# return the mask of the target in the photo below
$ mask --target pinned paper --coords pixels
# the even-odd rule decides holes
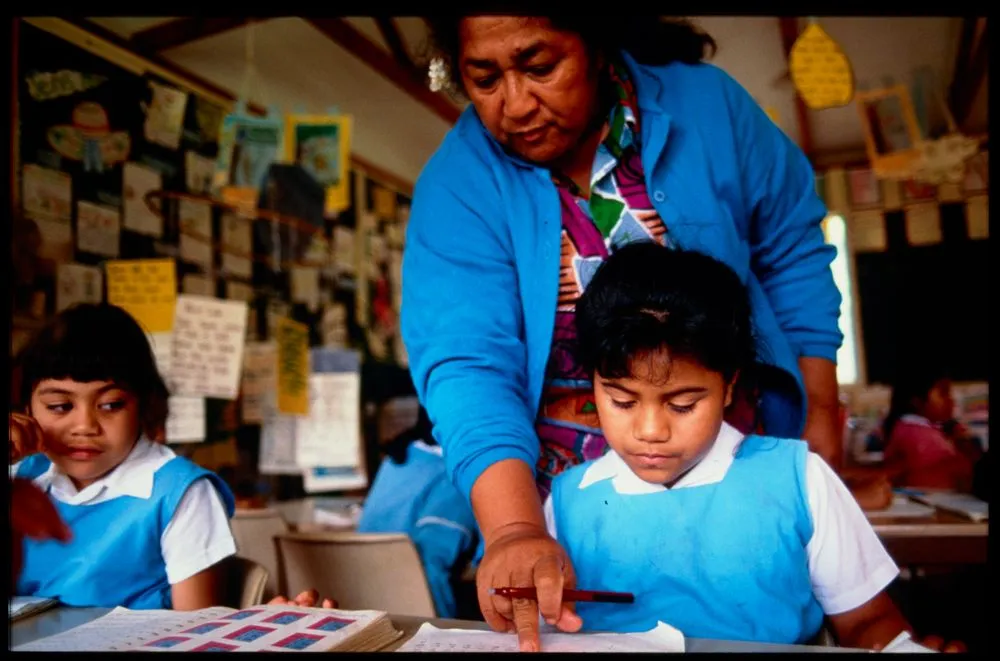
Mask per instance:
[[[880,210],[857,211],[850,215],[850,222],[854,251],[859,252],[884,252],[887,248],[887,236],[883,212]]]
[[[248,278],[252,277],[252,263],[250,257],[253,253],[251,226],[248,218],[232,213],[225,213],[222,217],[221,229],[223,250],[222,259],[222,268],[225,273],[239,277]]]
[[[182,294],[177,299],[171,371],[177,394],[235,400],[238,393],[247,320],[247,303]]]
[[[908,241],[911,246],[922,246],[940,243],[942,239],[942,232],[940,222],[940,212],[939,207],[935,202],[910,206],[906,210],[906,229]]]
[[[338,273],[346,275],[355,275],[357,268],[355,232],[352,229],[338,225],[334,227],[333,234],[333,246],[335,267]]]
[[[286,116],[285,139],[285,154],[287,162],[296,163],[326,190],[324,206],[324,211],[329,214],[345,210],[350,204],[350,179],[349,172],[351,129],[352,124],[351,117],[342,115],[309,115],[291,114]]]
[[[57,265],[56,313],[60,312],[78,303],[100,303],[103,299],[103,276],[99,267],[90,266],[73,263],[65,263]]]
[[[180,142],[188,97],[187,93],[172,87],[149,81],[148,83],[152,93],[152,99],[146,110],[146,118],[144,126],[144,133],[147,141],[161,145],[170,149],[178,149]]]
[[[42,239],[39,256],[58,262],[70,261],[73,255],[72,228],[71,222],[72,180],[69,174],[29,164],[22,168],[22,203],[25,216],[35,222]]]
[[[162,187],[162,177],[159,171],[134,163],[125,163],[123,170],[123,228],[137,233],[158,238],[163,236],[163,221],[161,215],[150,209],[145,200],[146,194],[152,191],[159,191]]]
[[[174,259],[149,259],[147,260],[122,260],[110,261],[106,263],[108,302],[126,310],[150,333],[157,333],[169,331],[173,328],[175,303],[177,299],[177,285]]]
[[[876,206],[881,203],[881,192],[880,183],[871,169],[853,169],[848,171],[848,176],[852,206],[854,209]]]
[[[948,203],[955,202],[960,202],[964,200],[963,192],[959,183],[945,182],[938,186],[937,191],[937,197],[940,202]]]
[[[791,48],[789,64],[791,76],[794,86],[805,103],[811,110],[818,110],[846,105],[851,101],[854,91],[854,86],[850,63],[838,44],[828,35],[818,23],[811,21],[805,28]]]
[[[262,426],[261,430],[258,469],[262,475],[302,475],[302,470],[296,462],[296,418],[278,415],[267,420]]]
[[[396,220],[396,207],[397,197],[394,191],[375,185],[372,190],[374,213],[379,217],[386,220]]]
[[[77,204],[77,246],[80,251],[110,257],[119,257],[120,245],[120,213],[117,209],[80,200]]]
[[[230,300],[236,300],[248,302],[252,302],[254,297],[254,290],[252,286],[245,283],[232,280],[226,281],[226,298]]]
[[[262,423],[272,417],[276,412],[277,368],[277,349],[274,343],[254,343],[246,343],[244,355],[241,389],[242,420],[246,423]]]
[[[278,357],[278,411],[285,414],[305,416],[309,413],[309,375],[310,371],[309,336],[308,326],[286,318],[279,318],[277,322],[274,336],[277,345]]]
[[[348,342],[347,321],[347,309],[342,303],[328,304],[321,318],[321,327],[322,343],[324,347],[337,348],[341,348],[346,347]]]
[[[184,261],[210,268],[213,264],[212,227],[212,209],[210,204],[187,199],[181,199],[178,204],[178,216],[180,231],[179,245],[180,259]]]
[[[902,208],[903,204],[900,182],[893,179],[881,179],[884,202],[883,200],[883,208],[886,210],[897,210]]]
[[[320,300],[319,281],[319,269],[315,267],[292,266],[290,270],[290,288],[292,301],[305,303],[311,311],[316,311],[319,307]]]
[[[214,278],[202,275],[192,274],[186,274],[182,279],[182,291],[186,294],[190,294],[207,297],[215,297],[216,285]]]
[[[989,199],[987,195],[973,197],[967,200],[966,207],[966,218],[968,238],[974,240],[989,239],[989,219],[988,215],[989,207]]]
[[[166,424],[166,439],[168,443],[204,442],[206,434],[206,413],[205,398],[199,397],[171,396],[168,401],[169,412]]]
[[[203,156],[193,151],[185,151],[185,180],[187,192],[196,195],[210,195],[215,164],[213,160]]]
[[[360,431],[360,356],[356,351],[323,349],[318,348],[311,351],[311,365],[313,373],[309,375],[309,409],[308,416],[298,419],[296,437],[296,461],[301,468],[355,468],[360,465],[362,449]]]

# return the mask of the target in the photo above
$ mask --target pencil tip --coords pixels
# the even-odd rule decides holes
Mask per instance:
[[[490,588],[487,592],[491,595],[495,595],[496,593],[496,592],[495,588]]]

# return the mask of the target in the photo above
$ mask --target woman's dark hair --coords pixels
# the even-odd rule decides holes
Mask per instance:
[[[426,410],[420,406],[417,422],[414,426],[402,432],[384,445],[383,450],[393,462],[400,465],[405,463],[409,445],[413,442],[419,440],[429,445],[437,445],[432,435],[432,425]]]
[[[80,382],[110,381],[134,394],[138,400],[142,429],[151,438],[163,432],[167,416],[169,392],[159,372],[146,334],[132,316],[121,308],[107,304],[78,304],[63,311],[29,341],[17,355],[14,365],[20,376],[20,382],[15,390],[16,407],[23,410],[30,405],[32,392],[41,381],[48,379],[69,379]]]
[[[913,360],[909,357],[917,354],[908,354],[906,366],[899,369],[893,381],[891,398],[889,411],[883,423],[882,430],[884,443],[888,443],[894,428],[903,415],[916,413],[915,401],[926,399],[930,392],[938,382],[949,377],[944,367],[935,361]]]
[[[666,347],[671,357],[687,357],[722,375],[728,381],[738,373],[745,374],[752,370],[756,355],[750,305],[746,289],[732,269],[713,258],[693,251],[673,250],[651,241],[642,241],[618,249],[599,267],[576,306],[577,349],[579,362],[590,374],[597,373],[610,378],[625,378],[632,374],[632,360]]]
[[[640,63],[648,65],[664,65],[674,62],[694,64],[714,55],[717,49],[714,39],[687,20],[679,19],[668,19],[658,16],[641,16],[619,15],[610,20],[605,14],[583,15],[566,14],[557,16],[539,17],[547,19],[555,30],[578,34],[591,54],[617,55],[622,50],[626,51]],[[460,42],[459,29],[463,15],[437,15],[425,18],[431,30],[431,44],[447,65],[453,89],[459,91],[463,89],[458,67]]]

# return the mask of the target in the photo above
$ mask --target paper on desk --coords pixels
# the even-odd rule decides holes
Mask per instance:
[[[882,653],[937,653],[936,651],[919,644],[915,642],[907,631],[903,631],[884,648],[882,649]]]
[[[866,510],[865,513],[869,518],[924,518],[933,516],[935,508],[912,501],[903,494],[895,494],[893,502],[887,509],[879,510]]]
[[[660,621],[656,627],[648,632],[623,634],[601,633],[588,634],[540,633],[541,652],[683,652],[685,648],[683,634],[678,630]],[[398,651],[409,652],[519,652],[517,637],[511,634],[472,630],[440,629],[425,622],[413,638],[406,642]]]
[[[941,492],[929,492],[912,496],[921,502],[931,506],[964,516],[976,522],[980,522],[989,520],[988,503],[968,494]]]

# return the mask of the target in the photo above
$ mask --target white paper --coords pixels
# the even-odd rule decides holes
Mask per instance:
[[[162,217],[150,209],[145,202],[145,196],[148,192],[162,189],[162,177],[159,171],[134,163],[124,163],[123,172],[123,227],[137,233],[158,238],[163,236],[163,224]]]
[[[292,301],[305,303],[312,312],[318,309],[320,300],[319,279],[319,269],[315,267],[307,267],[291,266],[290,271],[290,288]]]
[[[158,371],[166,383],[172,393],[174,389],[172,381],[171,369],[173,345],[173,333],[169,331],[165,332],[147,334],[147,335]]]
[[[277,370],[277,349],[275,343],[259,343],[253,342],[245,345],[241,391],[242,420],[246,423],[261,423],[276,414]]]
[[[247,306],[245,302],[224,300],[181,294],[177,298],[177,305],[175,317],[171,373],[178,394],[233,400],[237,398],[247,323]]]
[[[356,271],[356,251],[354,231],[350,228],[339,226],[335,226],[333,230],[334,256],[335,266],[338,272],[344,274],[354,274]]]
[[[333,491],[342,491],[362,489],[368,486],[367,477],[362,468],[326,467],[314,467],[302,470],[303,480],[303,488],[306,493],[317,493]]]
[[[303,472],[296,462],[296,429],[295,418],[290,416],[275,415],[262,424],[259,451],[259,458],[258,469],[261,474],[268,475],[299,475]]]
[[[120,252],[120,213],[118,209],[83,201],[77,203],[77,246],[80,251],[116,258]]]
[[[103,271],[98,267],[72,263],[57,264],[56,312],[60,312],[77,303],[100,303],[103,299]]]
[[[207,267],[211,267],[213,263],[212,230],[212,212],[210,204],[182,199],[178,205],[178,215],[180,230],[179,248],[181,260],[201,265]]]
[[[197,442],[204,441],[206,436],[206,419],[205,398],[199,397],[171,396],[168,401],[169,413],[166,424],[166,438],[168,443]]]
[[[921,645],[915,642],[907,631],[903,631],[884,648],[881,653],[937,653],[936,651]]]
[[[347,309],[342,303],[335,303],[326,305],[320,322],[322,345],[329,348],[343,348],[347,346],[348,339],[347,326]]]
[[[181,290],[183,293],[207,297],[215,297],[216,284],[214,279],[207,276],[195,274],[187,274],[182,277]]]
[[[188,95],[184,92],[175,88],[148,81],[152,92],[152,98],[146,110],[146,118],[144,126],[144,133],[147,141],[161,145],[173,150],[179,147]]]
[[[68,224],[71,215],[72,181],[70,174],[27,163],[22,169],[22,205],[26,216],[34,220],[61,221]]]
[[[192,194],[208,195],[211,191],[212,180],[215,168],[214,160],[200,155],[192,151],[185,151],[185,179],[188,192]]]
[[[563,652],[574,653],[597,652],[685,652],[684,638],[680,631],[660,621],[655,628],[647,632],[623,634],[540,633],[541,652]],[[518,652],[518,640],[515,634],[485,631],[450,629],[439,629],[428,622],[421,626],[416,635],[399,648],[398,652]]]
[[[309,375],[309,413],[307,417],[298,418],[296,434],[296,461],[301,468],[320,467],[357,467],[360,461],[360,376],[357,372],[315,373]]]
[[[222,259],[222,268],[228,274],[249,279],[252,275],[252,263],[250,257],[252,253],[252,242],[251,225],[247,218],[231,213],[225,213],[222,217],[221,229],[223,250]]]
[[[888,509],[867,511],[864,513],[870,518],[924,518],[933,516],[935,509],[929,506],[918,503],[911,500],[904,495],[896,494],[892,503]]]
[[[964,516],[976,522],[989,520],[988,503],[968,494],[958,493],[938,492],[915,495],[914,498],[928,505]]]
[[[246,283],[230,280],[226,282],[226,299],[250,302],[254,299],[254,288]]]

